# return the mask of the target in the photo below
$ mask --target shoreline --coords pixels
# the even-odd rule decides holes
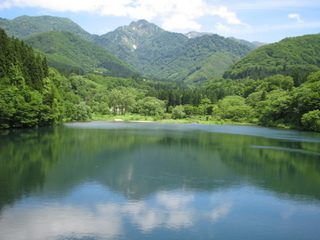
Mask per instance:
[[[145,120],[127,120],[119,119],[116,119],[112,120],[104,120],[107,121],[122,122],[139,122],[143,123],[148,122],[155,122],[157,121]],[[94,119],[93,121],[95,121]]]
[[[150,120],[139,120],[123,119],[119,118],[111,119],[106,119],[94,118],[88,121],[96,121],[117,122],[124,122],[145,123],[163,123],[184,124],[191,124],[212,125],[222,125],[249,126],[261,127],[277,129],[290,130],[309,132],[309,131],[304,130],[296,128],[293,128],[289,126],[265,126],[254,123],[250,123],[225,121],[214,121],[200,120],[193,119],[196,121],[192,121],[177,119],[170,119]]]
[[[122,115],[116,115],[112,117],[107,115],[93,115],[91,119],[87,121],[98,121],[121,122],[125,122],[148,123],[163,123],[186,124],[192,124],[215,125],[225,125],[248,126],[253,126],[270,128],[279,129],[293,130],[302,131],[307,131],[302,129],[291,126],[280,125],[278,126],[267,126],[261,125],[256,122],[234,122],[230,120],[222,119],[217,120],[209,119],[205,117],[176,119],[167,118],[159,119],[155,119],[151,116],[131,115],[126,116]],[[310,131],[313,132],[315,131]]]
[[[248,123],[225,122],[221,123],[212,123],[214,122],[209,123],[203,122],[205,121],[199,122],[181,122],[170,119],[163,119],[164,121],[160,120],[155,121],[149,120],[133,120],[113,119],[115,120],[109,119],[104,120],[100,119],[92,119],[85,122],[121,122],[144,123],[161,123],[182,124],[193,124],[202,125],[231,126],[246,126],[257,127],[273,129],[280,130],[289,130],[302,132],[306,132],[319,133],[319,132],[312,131],[308,131],[300,129],[287,127],[273,126],[265,126],[256,124]],[[62,124],[79,122],[80,121],[77,121],[73,122],[66,122],[62,123]],[[164,120],[169,120],[167,121]]]
[[[138,120],[126,120],[120,119],[108,120],[104,120],[98,119],[100,120],[94,120],[92,119],[85,122],[121,122],[126,123],[124,122],[131,123],[160,123],[183,124],[207,125],[218,126],[245,126],[265,128],[273,129],[278,130],[289,130],[303,132],[311,132],[305,130],[292,128],[288,127],[266,126],[256,124],[248,123],[237,123],[233,122],[219,123],[215,123],[195,122],[178,122],[172,119],[168,122],[159,120],[158,121]],[[65,122],[62,124],[71,123],[75,123],[80,121],[76,121],[74,122]],[[314,133],[319,133],[317,132],[316,132],[310,131]]]
[[[210,121],[184,121],[171,119],[151,120],[135,120],[115,119],[92,119],[88,121],[91,122],[99,121],[104,122],[126,122],[145,123],[165,123],[184,124],[194,124],[213,125],[227,125],[252,126],[263,127],[263,126],[255,124],[249,123],[240,123],[224,121],[220,122]],[[281,127],[277,127],[275,128],[280,128],[281,130]]]

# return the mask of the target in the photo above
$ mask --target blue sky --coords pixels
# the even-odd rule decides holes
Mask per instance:
[[[186,33],[190,31],[208,32],[215,33],[227,37],[231,36],[250,41],[257,41],[269,43],[276,42],[286,37],[290,37],[320,33],[320,0],[243,0],[239,1],[233,0],[123,0],[55,0],[51,1],[45,0],[0,0],[0,18],[13,19],[22,15],[36,16],[49,15],[69,18],[78,24],[87,31],[91,33],[100,35],[112,31],[118,27],[125,25],[129,25],[132,20],[145,19],[168,31]]]

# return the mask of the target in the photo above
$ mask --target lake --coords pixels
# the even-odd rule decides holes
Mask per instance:
[[[90,122],[86,123],[69,123],[62,126],[34,129],[17,129],[0,131],[0,240],[85,239],[197,239],[282,239],[319,239],[320,233],[320,133],[315,133],[247,126],[113,122]]]

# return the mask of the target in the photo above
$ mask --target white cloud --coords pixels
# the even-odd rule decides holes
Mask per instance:
[[[216,31],[219,32],[226,32],[224,33],[228,32],[232,32],[232,28],[230,28],[230,27],[219,22],[215,24]]]
[[[303,23],[303,21],[300,16],[300,14],[292,13],[293,14],[289,14],[288,17],[291,18],[296,19],[298,23]]]
[[[68,11],[73,12],[88,12],[105,16],[115,16],[130,17],[136,19],[145,19],[151,21],[157,18],[164,23],[162,27],[168,30],[179,29],[191,29],[200,30],[202,26],[197,22],[199,18],[206,16],[217,16],[224,20],[228,24],[233,25],[242,24],[241,20],[237,17],[236,13],[231,11],[224,6],[218,6],[204,0],[160,0],[116,0],[92,0],[88,1],[68,0],[57,0],[53,1],[41,0],[5,0],[0,4],[0,8],[17,7],[35,7],[53,11],[62,12]]]
[[[181,29],[191,29],[196,31],[200,31],[202,26],[199,24],[194,20],[188,19],[189,18],[183,15],[175,15],[168,18],[163,19],[162,28],[163,28],[170,31],[170,30]]]
[[[214,26],[214,32],[218,33],[218,34],[226,36],[234,36],[246,34],[247,35],[252,33],[253,32],[253,28],[247,24],[231,25],[224,24],[220,22],[217,22]]]
[[[219,6],[217,9],[213,9],[212,12],[213,15],[216,15],[224,19],[225,19],[228,24],[233,24],[237,25],[238,24],[242,24],[242,23],[237,17],[235,13],[230,11],[225,7],[223,6]]]

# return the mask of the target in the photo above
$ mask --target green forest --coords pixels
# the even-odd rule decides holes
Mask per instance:
[[[313,35],[308,35],[292,38],[286,38],[279,42],[263,46],[259,48],[228,68],[224,74],[224,78],[239,79],[243,78],[262,79],[269,76],[279,74],[290,76],[294,79],[295,86],[298,86],[307,79],[310,72],[320,71],[320,34],[315,34]]]
[[[176,81],[182,81],[189,85],[198,87],[210,77],[221,77],[225,69],[236,61],[239,60],[257,47],[249,42],[245,43],[240,42],[233,39],[223,37],[216,34],[209,34],[194,38],[189,38],[184,34],[166,31],[155,25],[144,20],[133,22],[128,26],[122,27],[101,36],[96,40],[96,44],[110,50],[113,54],[138,70],[141,74],[163,80]]]
[[[50,31],[50,32],[39,34],[33,37],[31,37],[25,40],[26,43],[36,49],[41,51],[42,53],[48,60],[49,65],[64,74],[72,72],[83,75],[84,73],[93,72],[108,76],[129,77],[139,74],[131,66],[120,60],[107,50],[104,48],[84,40],[75,34],[65,31]]]
[[[319,35],[313,35],[286,39],[278,43],[268,45],[259,48],[229,67],[223,77],[209,79],[200,86],[191,88],[185,82],[177,81],[160,81],[139,77],[135,73],[130,77],[122,78],[120,73],[106,74],[92,71],[76,72],[64,72],[51,66],[46,54],[32,48],[23,41],[7,36],[5,30],[0,30],[0,128],[21,128],[50,126],[70,121],[109,120],[120,118],[126,120],[146,120],[161,121],[194,122],[212,124],[250,124],[266,126],[282,127],[313,131],[320,131],[320,84]],[[80,41],[72,35],[67,35],[75,41]],[[65,38],[64,34],[61,39]]]

